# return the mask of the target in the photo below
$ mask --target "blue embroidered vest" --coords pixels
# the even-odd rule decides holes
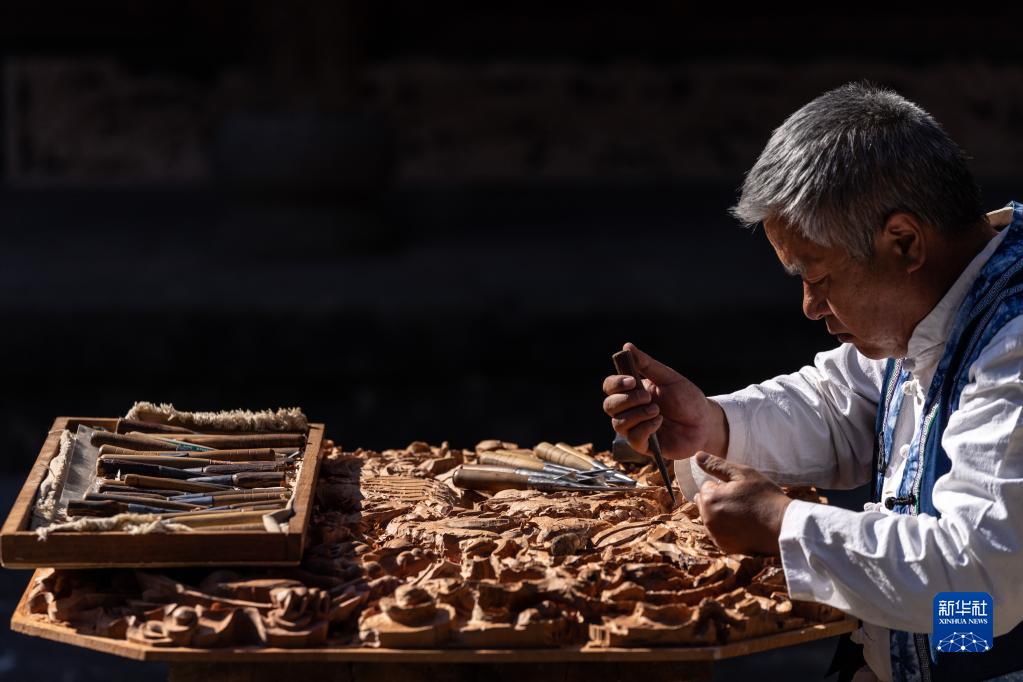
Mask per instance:
[[[941,445],[941,438],[950,417],[958,409],[960,393],[969,381],[969,368],[992,338],[1010,319],[1023,314],[1023,204],[1012,202],[1013,217],[1002,242],[984,267],[958,311],[953,328],[925,399],[922,416],[914,434],[897,496],[881,500],[882,486],[891,451],[894,426],[902,401],[902,384],[909,378],[900,361],[889,360],[886,368],[877,417],[872,499],[900,514],[941,516],[932,504],[932,490],[936,480],[950,470],[951,462]],[[941,653],[931,646],[928,635],[891,631],[892,680],[980,680],[1023,669],[1023,626],[1022,622],[1009,632],[995,639],[991,649],[983,653]],[[956,588],[961,591],[984,591],[984,585],[963,585]]]

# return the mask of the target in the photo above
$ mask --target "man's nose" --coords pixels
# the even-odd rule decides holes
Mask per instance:
[[[828,305],[825,298],[815,296],[808,284],[804,282],[803,289],[803,310],[805,315],[812,320],[818,320],[822,318],[828,310]]]

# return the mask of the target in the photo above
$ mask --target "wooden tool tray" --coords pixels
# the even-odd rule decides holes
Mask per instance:
[[[9,568],[53,567],[64,568],[167,567],[225,565],[243,565],[278,566],[297,565],[301,560],[306,530],[309,524],[319,467],[325,427],[321,424],[309,424],[302,464],[292,493],[294,514],[289,520],[286,531],[276,533],[259,530],[196,530],[188,532],[136,534],[117,531],[90,532],[84,531],[50,533],[44,541],[31,529],[32,514],[40,485],[48,473],[49,462],[58,454],[61,431],[74,430],[80,425],[113,429],[117,419],[73,417],[57,417],[0,533],[0,563]]]

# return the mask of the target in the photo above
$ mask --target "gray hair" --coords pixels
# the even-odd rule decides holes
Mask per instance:
[[[949,236],[980,224],[984,215],[980,191],[967,165],[967,156],[928,112],[894,92],[866,83],[850,83],[821,95],[792,114],[774,132],[752,169],[746,174],[738,204],[730,209],[731,214],[750,228],[767,219],[780,218],[810,241],[827,247],[842,247],[860,261],[871,258],[875,236],[893,211],[905,210]]]

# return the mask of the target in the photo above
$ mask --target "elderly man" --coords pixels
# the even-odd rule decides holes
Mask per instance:
[[[963,153],[928,113],[891,91],[854,83],[822,95],[790,116],[774,133],[746,179],[733,214],[747,226],[761,224],[786,272],[803,279],[803,313],[824,323],[842,345],[816,356],[813,365],[730,394],[709,398],[689,380],[632,346],[643,385],[621,374],[606,378],[604,407],[616,431],[643,453],[649,436],[656,431],[666,456],[677,459],[678,479],[702,481],[695,499],[709,533],[725,551],[780,554],[791,597],[829,604],[862,619],[853,640],[862,644],[867,665],[857,678],[982,680],[1023,669],[1023,410],[1023,205],[1015,203],[986,216]],[[935,594],[947,591],[989,592],[993,599],[994,646],[984,653],[939,653],[930,639]],[[788,499],[776,484],[798,482],[839,489],[871,484],[873,500],[860,512]]]

